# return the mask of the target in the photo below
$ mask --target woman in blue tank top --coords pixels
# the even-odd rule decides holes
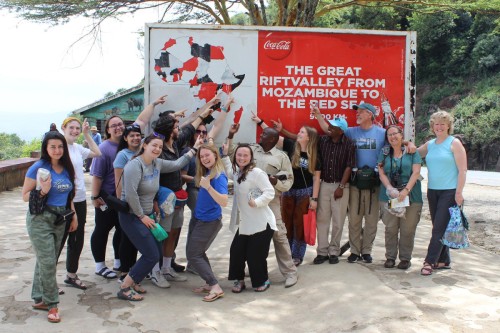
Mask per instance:
[[[431,130],[436,137],[418,148],[420,155],[425,158],[428,170],[428,188],[427,195],[433,228],[428,250],[421,273],[426,276],[431,275],[434,269],[449,269],[451,262],[449,248],[440,243],[450,219],[450,214],[448,208],[456,204],[463,205],[463,190],[466,180],[467,162],[466,153],[461,141],[452,136],[453,130],[453,116],[446,111],[438,111],[431,115],[429,122]]]

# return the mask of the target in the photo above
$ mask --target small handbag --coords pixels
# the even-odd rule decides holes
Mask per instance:
[[[461,249],[468,248],[470,244],[467,231],[469,229],[469,225],[461,207],[455,205],[449,208],[450,216],[450,220],[447,227],[442,239],[441,240],[442,244],[450,248],[455,249]]]
[[[57,212],[46,206],[46,210],[51,213],[55,215],[56,215],[56,220],[54,221],[54,225],[58,226],[59,225],[71,222],[75,213],[74,211],[70,209],[66,209],[66,210],[60,213]]]
[[[30,191],[29,200],[29,211],[31,215],[36,215],[41,214],[45,210],[46,204],[48,197],[48,195],[43,196],[40,196],[40,190],[33,189],[35,190]]]
[[[309,210],[308,213],[303,215],[304,234],[305,242],[309,245],[313,246],[315,245],[316,237],[316,211],[314,210]]]

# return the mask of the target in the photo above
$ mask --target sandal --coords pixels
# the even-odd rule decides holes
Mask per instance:
[[[113,279],[117,278],[117,274],[113,271],[106,267],[105,267],[100,270],[101,271],[95,272],[95,274],[103,277],[107,279]]]
[[[200,294],[201,293],[210,293],[211,291],[211,290],[210,286],[206,285],[196,288],[192,289],[192,292]]]
[[[32,307],[33,309],[37,310],[48,311],[49,309],[48,310],[48,305],[46,304],[42,301],[41,302],[33,304]]]
[[[244,290],[246,289],[246,285],[245,285],[244,281],[235,280],[232,289],[233,294],[234,293],[240,293]]]
[[[51,308],[48,313],[48,314],[47,318],[49,322],[54,323],[58,323],[62,320],[61,319],[58,312],[58,308]]]
[[[424,262],[423,268],[421,270],[421,275],[426,276],[432,275],[433,271],[432,265],[426,262]]]
[[[268,279],[262,286],[255,288],[254,289],[255,292],[263,292],[267,290],[267,288],[268,290],[270,286],[270,282]]]
[[[448,263],[438,263],[434,265],[433,264],[433,269],[439,270],[440,269],[451,269],[451,265]]]
[[[138,294],[133,290],[132,291],[131,287],[127,287],[127,288],[121,288],[117,294],[118,299],[132,301],[142,301],[143,299],[143,297]]]
[[[132,286],[133,290],[137,293],[139,294],[143,294],[147,293],[147,289],[146,291],[140,284],[136,283],[135,282]]]
[[[223,291],[219,292],[214,291],[210,291],[209,294],[202,298],[204,299],[201,299],[205,302],[212,302],[224,296],[224,292]]]
[[[64,281],[66,284],[74,287],[78,289],[85,290],[87,289],[87,286],[79,279],[77,275],[73,278],[72,278],[67,275],[67,277]]]

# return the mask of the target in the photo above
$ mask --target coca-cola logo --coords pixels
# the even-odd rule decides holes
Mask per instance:
[[[265,53],[270,59],[278,60],[286,58],[290,53],[292,49],[292,42],[290,39],[286,38],[273,37],[269,37],[264,41],[263,48]]]

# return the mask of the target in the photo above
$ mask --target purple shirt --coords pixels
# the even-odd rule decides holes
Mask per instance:
[[[102,184],[101,189],[105,191],[109,194],[113,194],[116,192],[115,183],[114,170],[113,163],[117,154],[118,143],[115,143],[109,140],[105,140],[99,147],[102,155],[93,159],[90,175],[98,177],[102,179]]]

